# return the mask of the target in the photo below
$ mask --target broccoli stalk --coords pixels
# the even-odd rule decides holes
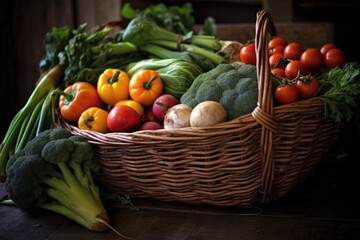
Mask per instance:
[[[107,225],[103,223],[109,221],[106,211],[99,200],[98,196],[94,196],[92,191],[87,188],[84,188],[80,182],[76,178],[66,164],[62,163],[59,166],[64,177],[64,179],[53,177],[47,177],[41,182],[49,186],[46,191],[49,196],[58,202],[51,202],[43,204],[42,208],[56,212],[65,216],[91,230],[96,231],[102,231],[107,229]]]
[[[92,231],[101,232],[110,228],[108,215],[101,201],[99,191],[94,182],[92,175],[99,171],[100,167],[99,163],[95,158],[94,152],[91,145],[82,137],[73,135],[67,130],[63,128],[55,128],[43,132],[27,143],[23,149],[10,157],[6,170],[7,174],[5,185],[10,197],[14,204],[24,209],[30,210],[37,208],[43,208],[63,215]]]

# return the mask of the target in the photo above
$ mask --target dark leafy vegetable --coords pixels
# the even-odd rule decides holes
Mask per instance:
[[[201,35],[207,35],[216,36],[217,31],[216,24],[216,20],[212,17],[210,16],[205,19],[202,29],[201,28],[198,34]]]
[[[163,3],[159,3],[155,5],[151,5],[143,9],[135,9],[131,7],[130,3],[124,3],[124,4],[121,10],[121,14],[124,19],[130,20],[136,17],[145,17],[155,22],[159,26],[168,30],[175,33],[182,34],[186,34],[189,32],[194,31],[195,19],[193,15],[193,7],[190,2],[186,2],[181,6],[176,5],[168,6]],[[202,28],[198,31],[197,35],[207,35],[216,36],[216,22],[214,18],[210,16],[205,18]]]
[[[106,26],[102,28],[94,28],[89,31],[86,31],[87,24],[85,23],[80,25],[77,29],[72,29],[68,27],[58,28],[52,28],[50,32],[46,34],[46,54],[40,63],[40,70],[45,71],[53,66],[54,64],[59,63],[64,66],[64,73],[63,88],[79,81],[86,81],[95,84],[99,75],[107,68],[112,67],[120,68],[132,62],[142,59],[141,55],[138,51],[136,46],[128,42],[117,42],[110,36],[112,28],[111,26]]]
[[[319,76],[319,80],[321,84],[321,88],[320,97],[324,102],[325,109],[324,112],[324,117],[329,118],[337,122],[350,122],[353,118],[358,116],[359,109],[358,104],[360,92],[360,64],[355,62],[350,62],[345,64],[342,68],[338,67],[330,69],[324,72]]]
[[[73,33],[69,27],[65,27],[59,28],[54,27],[52,30],[46,33],[44,42],[46,54],[40,62],[40,68],[41,72],[44,72],[59,64],[59,60],[58,55],[65,47],[66,46],[73,35]]]
[[[152,20],[159,26],[168,30],[175,33],[185,34],[191,30],[192,32],[195,21],[193,15],[193,8],[191,3],[186,3],[181,6],[173,5],[175,6],[166,6],[163,2],[155,5],[151,5],[143,9],[133,9],[129,3],[125,3],[121,10],[121,14],[123,18],[130,20],[136,17],[142,16]]]

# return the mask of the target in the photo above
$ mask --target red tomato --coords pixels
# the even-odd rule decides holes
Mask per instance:
[[[321,50],[319,50],[315,48],[307,48],[301,55],[300,60],[303,65],[308,69],[312,71],[314,71],[320,69],[321,65],[323,64],[323,60],[324,58],[320,51]]]
[[[299,89],[293,84],[284,84],[286,85],[282,85],[276,88],[275,94],[275,98],[277,102],[281,105],[287,104],[298,101],[299,99]]]
[[[320,52],[325,56],[325,55],[328,51],[332,49],[337,48],[337,46],[331,43],[327,43],[325,44],[320,48]]]
[[[341,67],[346,61],[346,58],[344,53],[342,50],[335,48],[337,49],[332,49],[327,52],[324,57],[324,61],[326,69],[327,68],[333,68],[337,66]]]
[[[283,54],[281,53],[276,53],[272,55],[269,58],[269,64],[271,69],[274,68],[280,68],[284,69],[286,65],[284,62],[286,59],[285,59]]]
[[[301,99],[308,99],[314,97],[314,96],[318,91],[320,87],[320,83],[315,77],[311,76],[309,77],[307,77],[297,80],[296,85],[299,90],[300,95]]]
[[[241,48],[240,53],[240,61],[246,64],[251,64],[256,65],[256,57],[255,44],[253,43],[249,43]]]
[[[284,56],[288,58],[288,59],[295,60],[300,60],[300,57],[303,52],[303,45],[297,42],[292,42],[287,45],[284,50]]]
[[[283,46],[277,46],[271,49],[269,49],[269,54],[270,56],[276,53],[280,53],[283,54],[284,52],[285,47]]]
[[[288,79],[293,79],[298,76],[299,71],[301,75],[305,75],[309,74],[309,72],[299,60],[292,60],[294,61],[290,61],[286,66],[285,70],[285,74]]]
[[[286,78],[285,72],[284,69],[280,68],[274,68],[271,70],[271,74],[272,73],[277,76],[282,78]]]
[[[136,130],[140,125],[141,123],[141,118],[139,114],[132,108],[126,105],[119,105],[114,107],[109,111],[109,113],[107,119],[107,123],[108,129],[112,132],[128,132]]]
[[[278,46],[282,46],[284,47],[288,44],[286,40],[282,37],[278,36],[273,38],[269,41],[268,45],[268,49],[272,49],[278,47]]]

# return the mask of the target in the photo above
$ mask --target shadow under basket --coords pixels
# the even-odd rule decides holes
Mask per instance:
[[[174,201],[197,205],[252,207],[257,204],[265,204],[281,198],[300,183],[306,179],[326,153],[339,130],[338,124],[323,118],[324,103],[317,97],[285,105],[274,107],[272,94],[271,77],[268,61],[267,44],[269,34],[277,35],[270,13],[264,10],[257,13],[255,42],[257,50],[258,105],[253,112],[230,121],[209,127],[136,131],[131,133],[101,133],[81,130],[58,118],[59,125],[68,129],[74,134],[84,136],[94,147],[102,167],[101,173],[96,179],[100,187],[108,192],[124,194],[139,198],[149,198],[165,201]]]

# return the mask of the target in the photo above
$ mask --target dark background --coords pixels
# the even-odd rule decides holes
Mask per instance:
[[[38,67],[39,62],[44,54],[44,47],[43,43],[45,34],[53,27],[60,27],[67,25],[74,27],[87,21],[89,26],[106,23],[111,20],[121,19],[120,12],[120,5],[129,1],[134,8],[143,8],[152,3],[164,2],[169,5],[180,5],[189,1],[177,1],[173,0],[161,1],[81,0],[54,0],[50,1],[42,0],[6,0],[0,2],[0,22],[1,40],[0,49],[1,53],[0,64],[0,137],[3,138],[11,120],[24,104],[30,95],[40,75]],[[297,22],[331,22],[334,26],[334,43],[345,52],[349,61],[360,61],[360,50],[356,36],[359,22],[359,2],[354,0],[295,0],[291,1],[265,0],[239,0],[217,1],[203,1],[190,1],[193,5],[196,23],[201,25],[207,16],[213,16],[218,24],[227,23],[255,23],[257,11],[261,10],[264,4],[280,2],[278,5],[270,4],[271,9],[276,13],[274,20]]]

